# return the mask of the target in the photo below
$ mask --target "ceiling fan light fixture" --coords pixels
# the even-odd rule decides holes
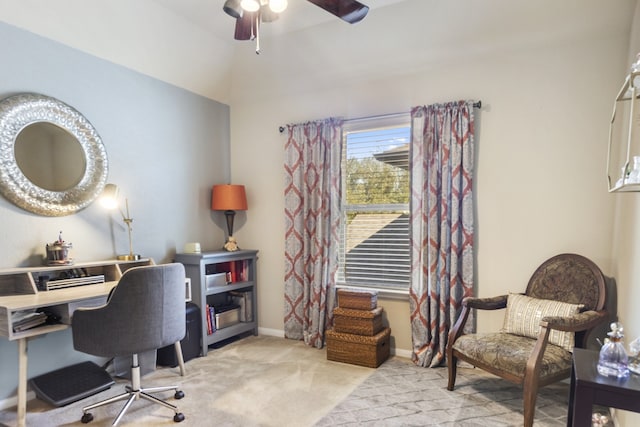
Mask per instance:
[[[272,12],[276,13],[280,13],[282,12],[287,8],[288,4],[287,0],[270,0],[269,3],[269,7]]]
[[[242,10],[240,2],[240,0],[226,0],[224,5],[223,8],[224,12],[228,14],[230,16],[237,19],[242,17]]]
[[[271,10],[267,4],[261,6],[260,13],[260,18],[261,22],[272,22],[278,19],[279,15]]]
[[[242,9],[249,12],[255,12],[259,10],[260,8],[260,2],[257,0],[242,0],[240,4],[241,4]]]
[[[260,54],[260,25],[264,22],[271,22],[277,19],[280,13],[284,11],[288,5],[288,0],[225,0],[224,7],[225,12],[232,16],[236,17],[236,22],[234,36],[234,40],[255,40],[256,44],[256,54]],[[369,7],[361,3],[357,0],[306,0],[309,2],[321,8],[348,23],[353,24],[363,19],[367,14]],[[238,12],[238,5],[241,7]]]

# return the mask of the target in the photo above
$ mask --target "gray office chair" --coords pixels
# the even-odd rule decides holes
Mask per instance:
[[[142,398],[174,410],[174,422],[182,422],[185,417],[175,406],[149,394],[163,391],[174,390],[176,399],[184,398],[184,393],[176,386],[141,388],[139,354],[179,342],[185,335],[185,271],[182,264],[175,263],[170,264],[136,267],[127,270],[122,276],[106,305],[100,307],[79,309],[74,312],[72,320],[72,328],[74,347],[78,351],[102,357],[130,356],[132,360],[131,373],[131,385],[127,386],[124,393],[83,408],[82,422],[87,423],[93,420],[93,415],[89,411],[94,408],[122,400],[128,400],[111,425],[117,425],[134,400]]]

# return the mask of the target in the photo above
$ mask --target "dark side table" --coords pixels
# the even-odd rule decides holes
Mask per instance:
[[[591,426],[592,409],[594,404],[636,412],[640,412],[640,377],[634,374],[630,374],[629,378],[620,380],[602,376],[597,373],[598,352],[594,351],[575,348],[573,355],[573,364],[571,376],[571,382],[567,426],[586,427]]]

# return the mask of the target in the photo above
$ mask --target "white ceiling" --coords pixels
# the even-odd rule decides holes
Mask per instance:
[[[234,20],[222,11],[223,0],[0,0],[0,19],[5,22],[229,105],[245,97],[268,96],[307,87],[311,83],[320,88],[356,80],[385,78],[419,72],[446,63],[507,50],[534,48],[538,45],[582,39],[595,39],[620,34],[628,35],[636,0],[361,0],[372,9],[362,22],[351,26],[305,0],[289,0],[289,7],[277,21],[262,25],[262,54],[254,55],[254,42],[233,40]]]

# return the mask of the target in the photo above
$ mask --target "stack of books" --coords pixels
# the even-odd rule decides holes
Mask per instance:
[[[46,313],[42,312],[22,312],[18,313],[14,313],[12,320],[13,330],[15,332],[21,332],[35,327],[43,324],[47,322],[48,317]]]
[[[206,304],[205,313],[206,313],[207,323],[207,334],[210,335],[217,331],[216,325],[215,318],[215,311],[214,307],[209,305],[210,304]]]
[[[226,283],[231,284],[248,281],[250,280],[249,275],[249,260],[239,260],[237,261],[233,261],[223,262],[206,266],[206,275],[209,276],[221,273],[225,274]]]

